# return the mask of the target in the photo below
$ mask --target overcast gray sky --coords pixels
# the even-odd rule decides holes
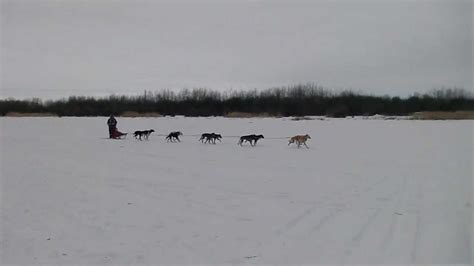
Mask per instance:
[[[457,86],[472,90],[472,1],[395,1],[391,0],[375,1],[308,1],[304,2],[284,1],[181,1],[177,2],[149,1],[3,1],[1,7],[1,97],[29,98],[34,97],[48,99],[74,95],[102,96],[114,93],[119,94],[141,93],[145,90],[173,89],[203,87],[220,90],[257,88],[262,89],[274,86],[312,82],[330,89],[350,89],[368,93],[406,96],[416,91],[425,92],[433,88]]]

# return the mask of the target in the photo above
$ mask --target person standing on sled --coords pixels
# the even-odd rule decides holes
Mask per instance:
[[[116,128],[117,122],[114,116],[115,115],[111,115],[107,121],[107,124],[109,128],[109,138],[113,138],[113,135],[116,130],[117,130]]]

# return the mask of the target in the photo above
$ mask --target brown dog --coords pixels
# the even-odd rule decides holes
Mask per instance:
[[[301,145],[305,145],[308,149],[309,148],[306,144],[306,141],[312,138],[307,134],[305,135],[297,135],[293,137],[290,138],[288,145],[289,145],[296,142],[296,143],[299,149]]]

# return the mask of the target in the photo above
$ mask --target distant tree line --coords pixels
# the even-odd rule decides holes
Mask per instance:
[[[107,116],[111,114],[119,115],[125,112],[149,113],[153,112],[165,115],[206,116],[220,116],[235,112],[258,114],[264,113],[270,116],[289,116],[322,115],[333,117],[338,117],[381,114],[386,115],[408,115],[415,112],[424,111],[447,111],[474,110],[474,98],[472,94],[464,89],[454,88],[435,89],[425,94],[415,94],[406,98],[383,96],[366,95],[350,91],[334,92],[313,84],[303,84],[286,87],[273,88],[264,90],[234,91],[221,92],[205,89],[184,89],[178,92],[167,90],[152,93],[147,91],[143,95],[135,96],[112,96],[101,98],[74,96],[64,99],[43,101],[39,99],[24,100],[8,99],[0,100],[0,115],[4,116],[11,112],[26,113],[51,113],[60,116]]]

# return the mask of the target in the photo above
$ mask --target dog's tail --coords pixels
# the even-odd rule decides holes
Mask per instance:
[[[294,143],[294,139],[292,138],[290,138],[288,144],[289,145],[293,143]]]

